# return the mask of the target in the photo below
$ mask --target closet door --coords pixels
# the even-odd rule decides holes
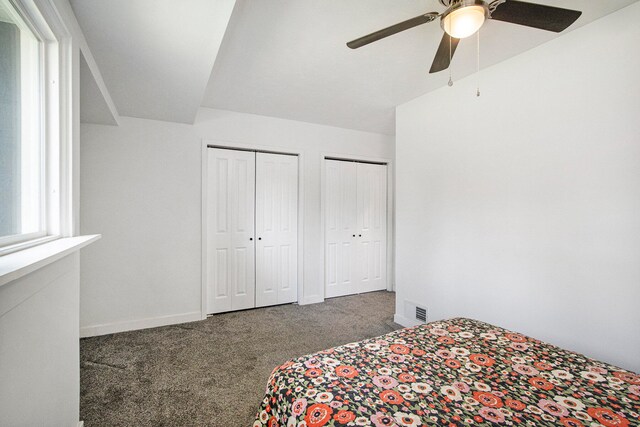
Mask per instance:
[[[208,148],[208,186],[207,191],[208,215],[207,230],[208,260],[207,264],[208,272],[207,313],[214,313],[251,308],[255,306],[255,248],[254,244],[255,196],[255,153],[242,151]]]
[[[256,153],[256,306],[260,307],[270,305],[288,303],[297,301],[297,218],[298,196],[298,157],[291,155]]]
[[[325,241],[325,286],[327,298],[358,293],[355,270],[357,259],[357,185],[357,164],[353,162],[326,160],[325,173],[325,222],[326,226]]]
[[[360,292],[367,292],[386,289],[387,245],[387,169],[386,165],[357,163],[357,201],[358,256],[357,281]]]

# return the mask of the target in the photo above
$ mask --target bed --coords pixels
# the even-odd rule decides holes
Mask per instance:
[[[268,382],[266,393],[253,426],[284,427],[362,426],[380,427],[520,425],[524,426],[607,427],[640,426],[640,375],[630,372],[492,325],[469,319],[458,318],[399,330],[383,336],[330,349],[288,361],[274,370]]]

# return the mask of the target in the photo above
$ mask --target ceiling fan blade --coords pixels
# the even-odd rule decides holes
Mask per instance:
[[[347,43],[347,46],[352,49],[355,49],[392,35],[417,26],[423,24],[428,23],[436,19],[440,15],[437,13],[431,12],[410,19],[391,26],[354,40]]]
[[[460,40],[461,39],[454,38],[450,36],[445,32],[442,38],[434,59],[429,73],[435,73],[447,69],[450,65],[450,61],[454,54]]]
[[[491,19],[501,21],[517,24],[558,33],[563,31],[576,21],[581,16],[582,12],[578,11],[531,3],[513,0],[508,0],[498,6],[491,14]]]

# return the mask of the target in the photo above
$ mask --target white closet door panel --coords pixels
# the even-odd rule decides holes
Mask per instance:
[[[256,153],[256,235],[257,239],[256,246],[256,307],[293,302],[297,301],[297,218],[298,196],[298,156],[261,153]]]
[[[386,281],[387,211],[387,166],[383,165],[357,163],[357,194],[358,262],[356,281],[360,292],[366,292],[386,289],[387,285]]]
[[[355,267],[357,260],[357,230],[357,196],[356,163],[333,160],[326,160],[325,219],[326,228],[325,239],[325,281],[326,297],[333,297],[357,293],[358,289],[355,280]]]
[[[255,189],[255,153],[222,149],[208,149],[208,187],[207,192],[208,214],[207,233],[208,243],[208,273],[207,312],[214,313],[251,308],[255,306],[255,251],[254,247]]]

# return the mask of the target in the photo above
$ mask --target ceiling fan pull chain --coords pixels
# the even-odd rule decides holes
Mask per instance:
[[[452,53],[452,38],[453,37],[449,36],[449,65],[448,69],[449,73],[449,77],[448,86],[451,87],[453,86],[452,73],[451,67]]]
[[[477,94],[476,92],[477,97],[480,97],[480,31],[477,31]]]

